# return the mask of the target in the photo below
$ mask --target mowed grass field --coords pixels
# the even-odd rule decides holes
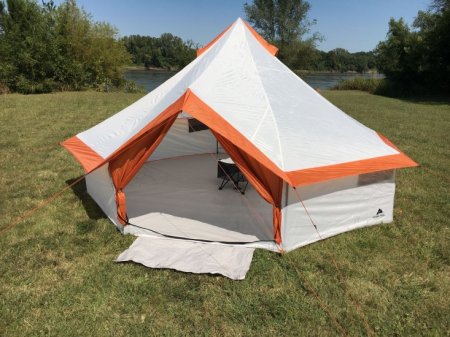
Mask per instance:
[[[416,102],[381,97],[355,91],[327,91],[323,95],[356,119],[385,135],[422,166],[398,171],[394,223],[352,231],[296,250],[284,255],[257,250],[246,280],[237,282],[217,276],[187,274],[169,270],[152,270],[136,264],[117,264],[113,261],[135,238],[120,234],[86,193],[84,182],[65,192],[57,199],[0,237],[0,336],[132,336],[149,335],[182,336],[306,336],[367,335],[366,327],[351,298],[358,300],[374,336],[442,336],[450,334],[450,270],[449,266],[450,182],[450,105],[446,102]],[[0,95],[0,229],[23,213],[62,188],[82,174],[81,166],[57,143],[101,121],[139,98],[138,94],[81,92],[40,95]],[[336,258],[342,278],[330,260]]]

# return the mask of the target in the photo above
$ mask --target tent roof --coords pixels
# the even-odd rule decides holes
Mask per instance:
[[[135,137],[180,98],[179,109],[194,115],[188,108],[186,93],[190,93],[208,109],[199,109],[195,117],[213,124],[226,124],[239,139],[231,141],[256,158],[263,158],[287,181],[294,184],[324,180],[340,176],[417,165],[379,134],[347,115],[324,98],[276,58],[277,49],[259,36],[246,22],[239,18],[206,47],[198,50],[198,57],[178,73],[141,99],[106,120],[63,143],[89,171],[110,158],[122,147]],[[301,180],[300,172],[316,176],[313,180]],[[210,112],[216,117],[211,119]]]

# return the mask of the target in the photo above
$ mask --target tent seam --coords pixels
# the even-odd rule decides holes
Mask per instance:
[[[283,158],[283,154],[278,126],[269,100],[266,93],[265,88],[259,76],[256,76],[258,81],[261,86],[264,97],[268,106],[267,111],[272,115],[272,119],[274,123],[276,132],[278,145],[280,153],[281,167],[280,167],[284,172],[284,167],[285,167]],[[258,75],[259,75],[259,71],[257,67],[247,39],[245,39],[245,42],[249,51],[250,56],[252,60],[253,66],[257,74]],[[266,113],[262,119],[260,124],[262,124],[265,118]],[[256,130],[254,136],[252,136],[252,141],[256,134]],[[246,35],[247,35],[248,31],[245,31]],[[255,40],[255,38],[252,34],[252,38],[254,38]],[[258,128],[259,130],[259,125]]]

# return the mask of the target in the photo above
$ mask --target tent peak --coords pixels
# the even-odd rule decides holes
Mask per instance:
[[[237,25],[243,26],[245,30],[249,31],[253,36],[270,54],[274,56],[277,54],[278,50],[277,46],[272,45],[261,36],[254,28],[250,26],[250,24],[240,17],[239,17],[223,31],[210,42],[201,48],[197,49],[197,57],[201,55],[205,52],[210,48],[219,40],[233,27]]]

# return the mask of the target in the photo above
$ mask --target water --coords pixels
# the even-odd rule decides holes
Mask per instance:
[[[358,77],[367,78],[382,78],[384,75],[376,74],[368,74],[346,73],[316,73],[312,74],[303,74],[299,76],[312,87],[316,89],[330,89],[342,80]],[[125,77],[127,80],[131,80],[144,87],[146,91],[150,92],[151,91],[175,74],[175,72],[156,71],[138,70],[129,70],[125,72]]]

